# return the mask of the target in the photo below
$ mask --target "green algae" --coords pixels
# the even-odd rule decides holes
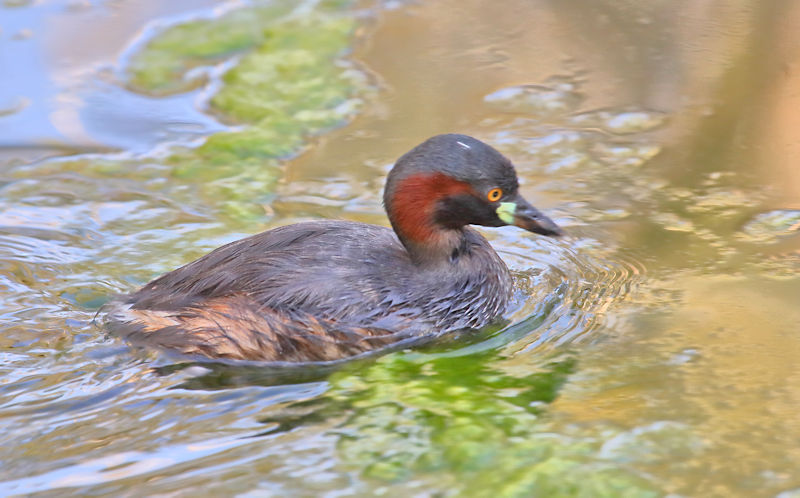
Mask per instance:
[[[343,435],[339,445],[340,455],[345,462],[360,468],[366,478],[395,483],[427,475],[437,480],[449,475],[448,491],[455,496],[484,496],[488,493],[498,496],[654,496],[645,482],[636,476],[601,461],[591,462],[597,449],[591,438],[556,435],[548,429],[547,408],[575,368],[574,358],[560,358],[540,366],[521,370],[500,368],[496,354],[441,358],[419,363],[395,355],[387,358],[354,379],[333,380],[332,396],[352,403],[354,414],[338,429]]]
[[[355,25],[354,17],[343,14],[342,5],[323,4],[301,16],[293,15],[290,1],[266,6],[235,10],[217,19],[194,21],[172,27],[154,38],[132,59],[129,69],[130,83],[133,88],[155,94],[189,90],[194,83],[186,76],[189,70],[200,65],[214,64],[233,55],[240,55],[239,61],[223,75],[221,89],[210,99],[211,110],[226,122],[247,125],[240,129],[214,134],[197,148],[177,150],[165,160],[173,167],[176,178],[201,178],[212,192],[218,188],[229,212],[243,214],[259,211],[243,205],[253,200],[263,200],[280,174],[278,160],[291,157],[301,151],[308,138],[341,124],[356,112],[361,102],[359,96],[367,87],[365,76],[342,58],[347,52]]]
[[[235,9],[216,17],[191,20],[173,25],[149,39],[129,59],[126,67],[127,83],[131,90],[157,96],[165,96],[190,90],[203,83],[204,77],[190,74],[194,68],[214,65],[235,56],[255,51],[261,52],[268,51],[278,56],[278,60],[292,52],[303,52],[312,58],[336,56],[346,49],[354,23],[351,13],[353,0],[317,2],[312,6],[290,0],[256,1],[254,6]],[[271,68],[266,66],[252,74],[256,75]],[[331,31],[335,24],[339,29],[338,34]]]
[[[119,188],[98,199],[93,191],[83,192],[82,197],[89,202],[116,202],[118,195],[129,198],[131,190],[139,191],[136,195],[184,220],[187,212],[202,219],[203,225],[214,224],[234,230],[251,231],[254,222],[265,221],[270,212],[269,202],[286,160],[302,152],[312,138],[344,123],[359,111],[364,97],[371,89],[366,74],[346,59],[357,22],[351,2],[298,3],[289,1],[274,1],[238,8],[214,17],[184,21],[153,32],[126,61],[125,74],[127,88],[156,98],[189,91],[209,81],[206,75],[217,72],[206,110],[231,127],[193,144],[169,144],[137,158],[126,154],[89,155],[67,160],[44,161],[11,173],[18,178],[52,175],[56,185],[65,174],[91,178],[105,178]],[[162,223],[154,231],[174,228]],[[169,207],[160,206],[168,198]],[[221,64],[217,69],[200,71]]]
[[[303,150],[309,138],[341,125],[357,112],[369,87],[366,76],[345,59],[356,23],[348,2],[323,2],[299,12],[295,2],[284,1],[237,9],[216,18],[188,21],[165,29],[146,42],[130,59],[126,70],[128,87],[138,92],[159,96],[189,91],[206,82],[205,73],[193,70],[202,66],[209,67],[227,61],[235,61],[221,77],[219,88],[209,101],[210,112],[236,128],[211,135],[198,147],[173,147],[161,161],[174,181],[193,183],[200,197],[220,209],[224,215],[242,219],[264,217],[264,207],[281,173],[282,160],[293,157]]]
[[[271,213],[269,205],[286,160],[299,154],[309,143],[311,138],[348,121],[359,109],[362,97],[371,90],[365,75],[346,59],[357,20],[349,2],[323,2],[298,6],[296,2],[285,1],[240,8],[214,18],[189,21],[167,27],[142,44],[126,65],[127,88],[155,97],[190,90],[202,82],[192,80],[192,69],[224,62],[227,70],[215,84],[208,111],[232,127],[194,143],[167,144],[144,155],[100,154],[42,161],[8,170],[9,178],[15,180],[1,189],[10,206],[58,205],[52,216],[59,221],[46,224],[51,232],[68,234],[91,253],[96,270],[121,277],[109,284],[113,290],[124,290],[224,243],[260,229]],[[105,286],[97,293],[109,293]]]
[[[138,92],[161,96],[187,91],[197,86],[200,82],[198,78],[187,78],[187,73],[197,67],[215,64],[244,51],[255,47],[265,39],[263,26],[291,12],[291,2],[281,2],[253,9],[238,9],[216,18],[195,20],[172,26],[151,39],[131,57],[126,70],[129,87]]]
[[[428,355],[390,355],[364,369],[334,374],[329,380],[331,389],[322,399],[300,402],[279,415],[263,421],[281,431],[323,420],[345,418],[330,431],[338,436],[337,455],[343,471],[359,473],[363,478],[384,487],[389,494],[408,495],[407,483],[414,482],[438,496],[505,496],[658,497],[651,484],[633,472],[600,457],[601,434],[590,431],[555,431],[550,420],[549,407],[576,368],[575,359],[568,356],[556,357],[537,365],[507,365],[493,352],[463,356],[432,358]]]

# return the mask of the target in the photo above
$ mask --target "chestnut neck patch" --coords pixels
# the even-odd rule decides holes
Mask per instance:
[[[474,190],[470,184],[455,179],[442,173],[420,173],[406,177],[395,187],[390,203],[387,207],[388,213],[393,226],[401,238],[419,244],[433,243],[443,228],[435,223],[434,215],[437,203],[445,198],[461,194],[475,194]]]

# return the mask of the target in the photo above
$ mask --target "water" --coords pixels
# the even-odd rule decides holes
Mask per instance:
[[[800,176],[795,166],[799,8],[791,2],[707,4],[700,2],[543,1],[478,2],[108,2],[3,2],[0,10],[0,173],[0,415],[2,427],[0,494],[13,495],[467,496],[794,496],[800,494],[800,395],[797,390],[800,312]],[[444,343],[325,370],[187,364],[147,351],[133,350],[92,323],[103,302],[230,240],[301,219],[340,218],[386,224],[379,199],[384,176],[397,156],[433,133],[464,132],[492,143],[515,161],[525,196],[567,229],[568,236],[557,241],[509,228],[484,231],[514,272],[516,291],[504,323]]]

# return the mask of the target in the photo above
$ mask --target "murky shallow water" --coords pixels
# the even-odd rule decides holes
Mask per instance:
[[[800,172],[795,165],[799,11],[792,3],[576,2],[396,2],[351,6],[330,2],[185,5],[179,2],[6,2],[0,9],[3,68],[21,76],[3,89],[0,187],[0,356],[0,415],[3,425],[2,494],[328,496],[362,494],[472,496],[800,496],[800,396],[797,391],[800,350]],[[507,228],[485,232],[516,274],[517,293],[506,324],[424,350],[395,353],[333,372],[286,372],[224,366],[192,367],[130,348],[90,324],[97,310],[114,293],[126,291],[229,240],[299,219],[333,217],[385,223],[379,200],[383,177],[396,157],[429,135],[448,131],[466,132],[491,142],[516,161],[526,196],[568,228],[571,237],[554,241]],[[155,38],[160,70],[127,70]],[[296,86],[254,68],[278,63]],[[177,66],[166,54],[187,45]],[[88,25],[101,27],[97,40],[84,34]],[[165,38],[158,33],[201,20]],[[201,147],[195,139],[223,130]]]

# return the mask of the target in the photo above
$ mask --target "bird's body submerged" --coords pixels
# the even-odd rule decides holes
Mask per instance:
[[[504,311],[512,287],[506,266],[483,237],[465,225],[474,223],[502,226],[501,198],[491,199],[496,192],[483,193],[487,188],[506,192],[504,199],[516,199],[516,177],[509,162],[486,144],[462,135],[442,135],[429,140],[399,160],[388,180],[385,202],[393,228],[343,221],[318,221],[285,226],[228,244],[195,261],[153,280],[136,292],[113,303],[106,323],[132,342],[195,355],[216,358],[299,362],[336,360],[387,346],[405,338],[488,324]],[[524,227],[545,234],[557,234],[557,227],[533,209],[536,228]],[[472,160],[463,178],[458,178],[459,164],[475,154]],[[455,171],[442,172],[432,160],[448,162]]]

